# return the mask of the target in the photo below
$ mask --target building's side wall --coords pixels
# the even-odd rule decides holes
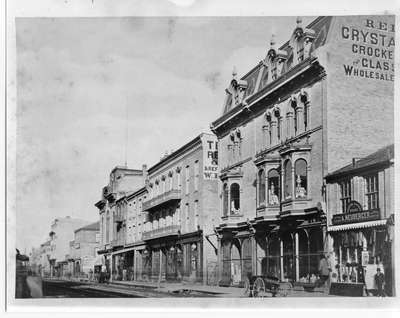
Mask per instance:
[[[323,48],[319,54],[327,73],[327,125],[328,173],[350,163],[353,157],[363,157],[379,148],[394,142],[394,41],[394,16],[344,16],[334,18],[328,45]],[[362,50],[369,51],[373,56],[358,53]],[[352,69],[351,75],[346,75],[346,70]],[[358,75],[354,73],[354,69],[358,69]]]
[[[55,245],[55,249],[54,254],[57,262],[65,260],[65,256],[69,253],[70,249],[69,243],[74,239],[74,230],[78,229],[78,228],[88,224],[88,222],[83,220],[79,220],[70,218],[70,219],[64,218],[66,219],[59,219],[56,226],[55,226],[54,230],[56,234]]]

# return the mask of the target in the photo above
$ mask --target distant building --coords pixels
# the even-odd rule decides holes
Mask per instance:
[[[114,252],[119,250],[124,247],[125,241],[125,217],[122,212],[121,205],[124,201],[119,200],[130,193],[144,186],[147,169],[145,165],[140,170],[117,166],[111,171],[108,185],[102,188],[102,198],[95,205],[99,210],[100,238],[100,242],[98,250],[98,254],[103,256],[102,260],[102,264],[106,266],[107,272],[111,273],[111,279],[117,274],[115,260],[112,256]]]
[[[142,261],[141,252],[146,248],[145,243],[142,239],[142,234],[144,230],[145,214],[142,209],[143,203],[146,200],[148,193],[145,185],[134,192],[129,193],[118,200],[117,204],[122,222],[122,226],[124,235],[123,242],[124,242],[123,247],[114,253],[115,279],[130,280],[142,280]]]
[[[51,225],[51,230],[49,234],[50,238],[49,245],[50,243],[50,250],[48,260],[50,264],[50,276],[63,276],[68,270],[68,255],[70,251],[70,241],[74,239],[74,231],[79,228],[90,223],[90,222],[80,219],[74,218],[67,216],[68,217],[56,218]]]
[[[98,238],[100,229],[99,222],[95,222],[77,229],[74,232],[74,240],[70,242],[70,250],[68,259],[69,261],[69,273],[74,277],[87,277],[90,271],[94,272],[94,268],[97,254],[96,249],[99,243]]]
[[[372,290],[377,288],[374,284],[374,276],[378,267],[384,272],[386,295],[395,296],[394,273],[395,269],[394,238],[394,181],[395,177],[394,164],[394,145],[389,145],[363,158],[354,158],[352,163],[331,173],[326,176],[327,188],[327,213],[328,231],[331,239],[330,250],[333,254],[333,270],[338,282],[346,282],[363,283],[365,279],[367,289]]]

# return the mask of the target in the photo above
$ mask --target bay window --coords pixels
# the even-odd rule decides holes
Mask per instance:
[[[288,160],[285,162],[284,169],[284,194],[285,200],[287,199],[291,199],[292,197],[292,165],[290,160]]]
[[[306,198],[307,196],[307,162],[303,159],[298,159],[295,163],[295,175],[296,181],[295,179],[296,198]]]
[[[265,171],[264,169],[260,169],[258,173],[258,206],[265,205],[266,193],[265,175]]]
[[[275,169],[273,169],[269,171],[268,176],[268,204],[271,205],[279,205],[280,201],[279,196],[280,198],[280,179],[279,172]]]
[[[232,185],[231,183],[230,190],[231,210],[231,214],[239,214],[240,210],[240,188],[239,184],[235,183],[233,183]]]

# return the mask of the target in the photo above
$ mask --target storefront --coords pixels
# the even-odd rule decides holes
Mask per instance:
[[[254,234],[247,224],[234,228],[225,229],[223,228],[218,228],[221,254],[220,259],[221,272],[219,284],[221,286],[235,286],[239,287],[243,286],[246,279],[253,274],[253,250]]]
[[[377,287],[374,280],[378,267],[385,277],[387,294],[391,296],[392,268],[393,261],[392,256],[392,249],[393,233],[389,220],[379,220],[338,225],[331,226],[328,231],[333,239],[333,244],[335,263],[333,271],[334,281],[347,284],[362,284],[365,289],[370,293],[375,294]],[[372,212],[363,211],[366,216]]]
[[[271,229],[265,231],[259,230],[256,238],[257,246],[257,274],[272,276],[278,278],[283,282],[297,282],[308,283],[317,281],[319,274],[319,262],[324,252],[324,235],[323,224],[319,218],[310,218],[306,220],[298,220],[294,222],[280,221],[278,225]]]
[[[142,266],[141,267],[141,280],[150,281],[165,281],[178,282],[182,281],[201,282],[203,274],[202,269],[202,252],[203,248],[202,239],[202,232],[198,231],[190,234],[146,240],[146,248],[140,252]]]

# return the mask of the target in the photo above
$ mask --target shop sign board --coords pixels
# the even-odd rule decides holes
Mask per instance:
[[[371,210],[357,211],[339,214],[334,215],[332,219],[332,224],[335,225],[364,222],[368,221],[379,220],[380,218],[380,210],[378,209],[373,209],[375,210]]]
[[[203,145],[203,178],[207,180],[214,180],[218,179],[218,143],[216,138],[212,136],[208,135],[203,135],[202,139]]]

